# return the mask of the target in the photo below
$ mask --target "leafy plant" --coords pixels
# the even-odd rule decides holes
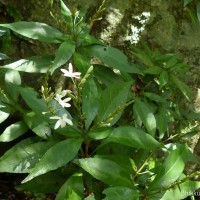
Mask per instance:
[[[22,117],[19,121],[14,123],[7,127],[0,136],[0,141],[9,142],[18,138],[20,141],[6,152],[0,159],[0,172],[19,173],[28,174],[17,189],[30,191],[34,193],[40,193],[57,192],[56,200],[73,199],[103,199],[107,200],[118,199],[173,199],[175,194],[177,199],[185,198],[200,187],[200,182],[191,179],[200,173],[196,172],[187,176],[184,170],[185,165],[189,160],[199,164],[199,159],[194,156],[186,143],[181,141],[189,132],[183,132],[182,121],[190,121],[179,104],[180,98],[179,91],[188,101],[192,100],[193,93],[186,84],[181,81],[181,76],[190,68],[183,63],[177,54],[162,54],[157,51],[153,52],[144,44],[144,50],[134,47],[132,51],[135,58],[135,63],[130,63],[128,58],[120,50],[106,45],[89,34],[90,28],[84,20],[84,15],[78,11],[72,11],[61,1],[61,10],[69,30],[68,34],[62,33],[57,29],[46,24],[37,22],[27,22],[21,21],[8,24],[0,24],[3,29],[12,31],[25,38],[60,45],[54,56],[35,56],[23,59],[1,66],[1,70],[5,71],[5,76],[0,95],[0,122],[9,121],[9,116],[16,114]],[[21,73],[45,73],[45,82],[40,91],[21,85]],[[57,80],[63,83],[60,87],[50,88],[49,83],[49,77],[58,73],[62,77]],[[62,80],[63,75],[68,81],[68,87]],[[30,131],[35,135],[30,137]]]

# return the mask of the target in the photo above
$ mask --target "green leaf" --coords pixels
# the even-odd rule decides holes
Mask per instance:
[[[64,16],[68,26],[69,26],[71,29],[73,25],[71,24],[73,23],[72,20],[72,14],[68,7],[66,6],[62,0],[60,0],[61,4],[61,12],[63,16]]]
[[[48,139],[51,135],[51,130],[48,123],[44,121],[42,122],[37,126],[32,129],[32,131],[38,135],[40,137],[44,139]]]
[[[3,27],[0,27],[0,36],[2,36],[7,33],[8,29]]]
[[[79,150],[81,146],[82,142],[82,140],[78,139],[69,139],[59,142],[49,149],[44,155],[41,159],[39,163],[35,166],[31,172],[22,182],[23,183],[24,183],[40,175],[56,169],[65,165],[75,157]]]
[[[21,78],[19,72],[14,70],[7,70],[5,76],[5,82],[8,83],[12,83],[17,85],[21,85]]]
[[[128,146],[140,149],[140,148],[150,150],[154,150],[160,147],[162,147],[163,146],[150,135],[144,132],[143,131],[130,126],[120,126],[122,127],[116,128],[111,132],[111,133],[108,138],[108,140],[114,142]]]
[[[91,65],[90,62],[91,61],[82,55],[76,52],[74,52],[73,57],[74,64],[82,74],[85,74]]]
[[[50,172],[37,177],[26,183],[16,186],[16,190],[21,191],[23,190],[28,191],[34,193],[51,193],[58,192],[63,183],[64,183],[66,179],[65,175],[67,175],[62,173],[58,170],[56,170],[51,172]]]
[[[0,110],[0,123],[1,123],[6,120],[9,116],[10,114],[9,112],[4,112],[4,111]],[[1,105],[0,106],[1,107]],[[0,109],[2,109],[0,108]],[[1,103],[0,103],[1,104]]]
[[[4,131],[0,136],[0,142],[9,142],[17,138],[25,133],[26,133],[26,132],[28,129],[27,125],[23,122],[25,121],[20,121],[18,122],[17,122],[7,127]]]
[[[18,87],[18,91],[19,90],[22,97],[30,108],[36,113],[37,113],[41,116],[43,112],[48,112],[48,109],[44,99],[42,98],[38,98],[39,94],[36,92],[31,88],[26,88]]]
[[[193,195],[196,196],[198,195],[195,195],[195,191],[200,188],[200,182],[198,181],[192,181],[188,180],[183,183],[178,185],[179,186],[176,186],[172,189],[167,191],[164,195],[160,200],[178,199],[184,199],[189,196]],[[200,192],[196,193],[199,194],[199,193]]]
[[[82,93],[82,112],[85,119],[85,125],[86,129],[88,129],[96,115],[98,110],[98,93],[96,85],[93,78],[92,77],[88,77],[86,81],[83,88]]]
[[[168,73],[165,71],[163,71],[160,75],[159,79],[159,83],[160,87],[161,88],[167,84],[168,82]]]
[[[66,199],[75,200],[81,200],[83,196],[84,189],[83,185],[82,174],[74,174],[66,181],[60,189],[57,195],[55,200],[62,200]]]
[[[60,0],[61,4],[61,13],[65,16],[72,16],[72,14],[68,7],[66,6],[62,0]]]
[[[100,129],[93,130],[88,133],[88,136],[93,139],[97,140],[101,140],[107,138],[110,134],[112,130],[112,128],[98,128]]]
[[[97,121],[100,122],[101,122],[107,119],[111,113],[115,112],[117,113],[113,116],[113,119],[110,119],[109,123],[113,125],[116,121],[120,118],[122,111],[117,111],[117,108],[118,110],[120,106],[124,106],[126,103],[130,88],[131,83],[129,82],[125,82],[123,83],[119,83],[113,84],[106,88],[102,93],[99,100],[99,111],[97,117]],[[107,120],[106,123],[108,123]]]
[[[150,109],[149,108],[148,104],[145,103],[140,100],[141,99],[136,98],[135,101],[133,108],[133,110],[135,110],[139,116],[144,125],[148,132],[150,134],[154,137],[155,136],[156,126],[156,120],[154,115]]]
[[[157,66],[153,66],[149,67],[145,70],[144,71],[145,74],[150,74],[157,75],[161,73],[163,71],[162,68],[161,68]]]
[[[0,172],[19,173],[29,173],[30,171],[39,161],[42,156],[55,142],[39,142],[34,138],[30,138],[20,142],[6,152],[0,159]]]
[[[174,67],[178,62],[176,54],[175,56],[172,56],[166,63],[165,68],[169,68],[167,69]]]
[[[184,147],[180,147],[175,150],[171,152],[165,160],[162,166],[158,172],[155,178],[151,184],[150,183],[149,190],[151,191],[169,186],[170,184],[174,182],[179,178],[182,173],[184,169],[185,163],[185,158],[187,154],[187,149],[183,146]]]
[[[191,102],[194,95],[193,94],[192,90],[184,83],[180,80],[179,79],[179,78],[172,74],[171,73],[170,77],[175,84],[183,94],[188,101]]]
[[[0,92],[0,123],[1,123],[6,120],[9,116],[11,112],[12,111],[10,106],[9,105],[9,101],[5,94],[4,94]]]
[[[0,60],[3,60],[10,59],[6,54],[0,53]]]
[[[103,193],[107,196],[102,200],[121,200],[126,199],[137,200],[139,197],[140,196],[138,191],[137,190],[126,187],[120,186],[116,186],[118,187],[110,187],[104,190]]]
[[[184,0],[184,6],[185,6],[194,0]]]
[[[95,195],[90,195],[85,198],[82,200],[96,200],[94,196]]]
[[[35,56],[28,58],[19,60],[13,63],[7,64],[4,66],[0,67],[1,68],[13,69],[19,71],[31,73],[45,73],[49,70],[52,63],[53,58],[50,56],[41,57],[37,56]]]
[[[31,112],[24,114],[24,119],[30,129],[40,137],[44,139],[48,139],[51,135],[51,130],[48,123],[45,121],[44,120],[41,116],[36,114],[37,113]]]
[[[17,85],[21,85],[21,77],[18,71],[8,69],[6,72],[5,77],[5,84],[7,91],[11,98],[17,102],[19,94],[19,90],[18,92],[13,86],[13,84]]]
[[[110,160],[99,158],[87,158],[83,159],[79,159],[79,163],[81,167],[95,178],[109,185],[118,186],[126,186],[131,187],[132,185],[132,183],[129,172],[128,174],[127,172],[128,171],[116,163]]]
[[[197,16],[199,23],[200,21],[200,2],[197,2],[196,6]]]
[[[45,23],[33,22],[19,21],[21,22],[16,22],[8,24],[0,24],[0,26],[5,27],[10,29],[18,34],[31,39],[49,43],[60,43],[63,38],[63,34],[58,30],[57,29],[46,24]]]
[[[114,82],[116,83],[122,81],[120,82],[124,81],[119,77],[121,76],[119,76],[113,72],[113,70],[108,68],[101,65],[93,65],[94,67],[94,75],[97,79],[97,80],[101,82],[107,86],[109,86],[109,85],[114,83]]]
[[[160,107],[159,112],[156,116],[156,120],[157,128],[159,132],[159,137],[161,140],[164,136],[167,130],[168,126],[169,118],[166,107],[162,106],[164,107]]]
[[[134,64],[130,64],[128,61],[128,59],[122,52],[115,48],[108,46],[97,45],[93,45],[89,47],[87,47],[87,49],[93,57],[94,56],[98,57],[100,60],[111,67],[112,67],[119,70],[127,72],[141,74],[141,72]]]
[[[54,131],[56,132],[67,137],[80,137],[81,136],[81,132],[76,130],[69,126],[67,126],[63,128],[59,128]]]
[[[73,54],[75,50],[75,46],[74,42],[70,40],[66,40],[66,41],[62,43],[56,53],[56,56],[54,60],[53,64],[51,68],[51,73],[53,73],[55,69],[59,68],[60,67],[63,65],[70,59]]]
[[[146,92],[144,92],[143,95],[153,101],[160,103],[167,103],[167,101],[162,97],[161,96],[154,93]]]

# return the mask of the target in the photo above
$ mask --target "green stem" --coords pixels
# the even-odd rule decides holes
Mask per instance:
[[[137,173],[133,176],[132,180],[133,178],[133,183],[135,179],[143,169],[144,168],[151,157],[152,155],[152,153],[151,153],[142,165],[136,172]]]
[[[108,115],[108,117],[97,123],[92,127],[89,129],[92,130],[104,124],[106,124],[110,122],[119,112],[123,110],[128,106],[134,102],[134,100],[132,100],[128,102],[124,105],[122,106],[120,106],[114,111]]]
[[[200,176],[200,171],[197,171],[193,173],[189,175],[188,175],[182,179],[177,181],[166,187],[161,189],[156,192],[151,194],[151,196],[165,191],[175,188],[175,186],[178,186],[186,181],[191,179],[195,177],[196,176]]]
[[[90,33],[94,25],[95,21],[97,21],[100,15],[104,10],[107,2],[109,0],[103,0],[99,8],[96,13],[95,13],[90,21]]]

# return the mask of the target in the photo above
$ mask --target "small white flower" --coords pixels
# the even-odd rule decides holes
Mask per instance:
[[[67,114],[65,114],[61,117],[59,116],[54,116],[49,118],[52,119],[57,119],[58,120],[55,125],[54,128],[55,129],[59,128],[59,127],[63,128],[67,125],[65,124],[73,125],[72,121],[67,116]]]
[[[63,71],[64,76],[72,78],[76,78],[79,79],[81,74],[80,72],[73,72],[73,67],[71,63],[69,63],[69,65],[68,70],[64,69],[61,69],[62,73]]]
[[[149,18],[151,14],[149,13],[151,12],[143,12],[142,15],[147,18]]]
[[[63,99],[61,99],[65,96],[67,95],[65,94],[72,92],[69,90],[63,90],[61,93],[57,94],[56,95],[54,99],[58,101],[58,102],[64,109],[64,107],[68,107],[72,106],[68,103],[66,102],[68,102],[72,99],[70,97]]]

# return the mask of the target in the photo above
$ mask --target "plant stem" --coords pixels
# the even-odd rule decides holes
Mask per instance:
[[[90,27],[90,33],[94,25],[95,21],[97,21],[100,16],[100,14],[104,11],[106,4],[108,0],[103,0],[99,8],[96,13],[95,13],[90,21],[89,25]]]

